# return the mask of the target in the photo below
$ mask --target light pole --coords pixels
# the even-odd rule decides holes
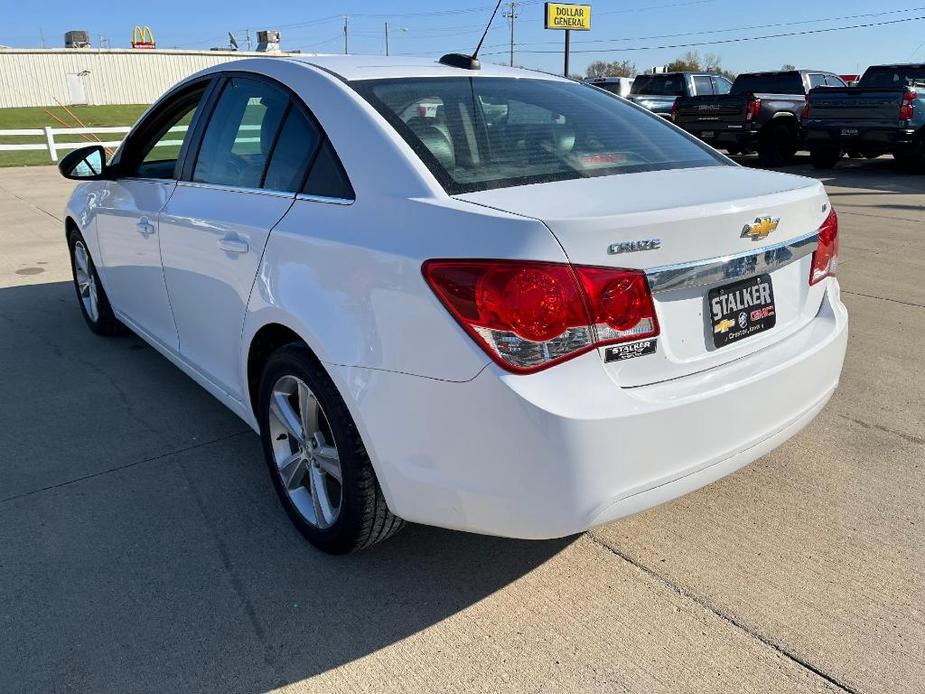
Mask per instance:
[[[389,56],[390,52],[389,41],[389,36],[390,28],[389,23],[387,20],[385,23],[385,55]],[[393,29],[402,32],[407,32],[409,28],[402,27],[398,27]]]

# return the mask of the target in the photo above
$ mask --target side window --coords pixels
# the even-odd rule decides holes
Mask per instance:
[[[713,94],[713,84],[710,76],[702,76],[698,75],[693,77],[694,88],[696,95],[709,95]]]
[[[847,87],[847,85],[842,79],[837,76],[833,75],[826,75],[826,80],[827,86],[834,87]]]
[[[826,86],[826,80],[824,74],[814,73],[810,73],[808,77],[811,89],[822,86]]]
[[[202,83],[179,95],[148,116],[126,144],[120,163],[126,175],[141,178],[170,179],[175,178],[175,170],[178,157],[184,143],[189,138],[189,128],[206,88],[206,83]]]
[[[721,76],[714,76],[713,78],[714,90],[716,94],[723,95],[729,93],[732,85],[732,82],[726,78]]]
[[[310,195],[347,200],[355,200],[355,194],[345,171],[329,140],[325,139],[316,157],[302,192]]]
[[[250,188],[259,188],[263,179],[266,166],[289,102],[288,94],[265,82],[255,79],[234,77],[228,80],[216,105],[204,134],[192,177],[195,182]]]
[[[298,192],[303,181],[307,169],[321,141],[321,135],[315,125],[296,108],[292,107],[289,111],[279,136],[262,186],[270,190],[290,192]]]

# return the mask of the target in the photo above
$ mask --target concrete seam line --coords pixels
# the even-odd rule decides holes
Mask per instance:
[[[902,301],[894,299],[850,291],[842,289],[842,293],[849,295],[885,301],[907,306],[919,308],[925,308],[925,305],[909,302]]]
[[[840,690],[849,694],[860,694],[857,690],[840,681],[789,650],[784,646],[756,632],[738,618],[719,609],[713,605],[706,599],[686,589],[661,575],[649,567],[635,559],[621,550],[596,537],[590,532],[586,532],[587,537],[594,543],[635,567],[639,570],[677,594],[693,602],[722,620],[769,647],[782,656],[819,677]]]
[[[891,216],[889,215],[879,215],[866,213],[854,212],[844,207],[839,207],[837,210],[840,216],[848,215],[865,217],[893,221],[900,221],[910,223],[920,224],[921,221],[908,218]],[[876,194],[882,194],[880,191]]]
[[[0,190],[4,191],[14,198],[22,202],[29,207],[30,207],[35,211],[47,215],[61,224],[64,220],[52,213],[36,205],[25,198],[17,194],[0,184]]]
[[[892,429],[885,426],[871,423],[846,415],[838,413],[838,416],[850,422],[857,424],[866,429],[875,429],[898,437],[909,442],[921,445],[925,445],[925,438],[919,437]]]
[[[19,499],[98,477],[168,457],[215,444],[249,433],[253,433],[250,428],[208,441],[202,442],[147,458],[86,475],[52,485],[22,493],[6,498],[0,499],[0,505]]]

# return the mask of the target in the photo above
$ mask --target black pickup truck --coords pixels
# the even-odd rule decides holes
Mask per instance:
[[[832,168],[845,153],[874,157],[890,152],[901,163],[925,171],[925,64],[871,66],[864,74],[856,86],[842,90],[814,89],[808,96],[802,116],[805,143],[811,154],[812,162],[817,168]]]
[[[757,150],[762,166],[776,166],[784,164],[792,159],[800,145],[800,115],[804,108],[806,93],[817,86],[846,87],[845,83],[834,73],[815,70],[794,70],[773,72],[747,73],[739,75],[733,83],[729,94],[723,95],[679,98],[674,105],[671,119],[678,125],[712,146],[726,149],[731,155]]]

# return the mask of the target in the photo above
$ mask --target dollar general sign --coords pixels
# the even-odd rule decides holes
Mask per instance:
[[[546,11],[545,18],[545,29],[589,31],[591,27],[591,5],[566,4],[546,2],[545,7]]]

